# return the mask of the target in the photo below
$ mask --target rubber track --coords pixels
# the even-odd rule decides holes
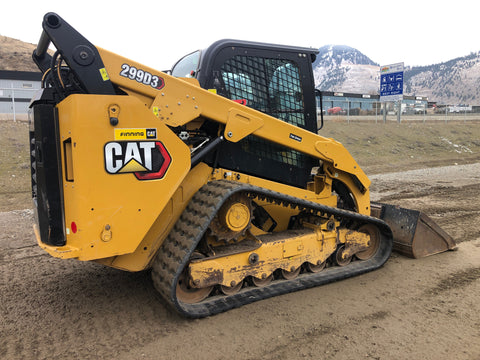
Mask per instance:
[[[357,275],[374,270],[382,266],[390,256],[392,249],[392,234],[388,225],[380,219],[363,215],[353,212],[327,206],[246,184],[223,180],[210,182],[202,187],[193,197],[187,207],[162,245],[152,265],[152,278],[155,287],[163,298],[175,309],[181,314],[188,317],[198,318],[213,315],[263,299],[328,283]],[[382,236],[380,247],[375,256],[365,261],[356,261],[344,267],[337,266],[328,268],[318,273],[305,273],[292,280],[279,279],[264,287],[245,287],[235,294],[230,296],[222,295],[211,296],[201,302],[193,304],[181,303],[176,296],[176,285],[179,277],[213,218],[225,201],[236,192],[247,192],[251,196],[269,199],[287,206],[296,206],[329,216],[333,215],[337,218],[347,218],[366,223],[372,223],[380,229]]]

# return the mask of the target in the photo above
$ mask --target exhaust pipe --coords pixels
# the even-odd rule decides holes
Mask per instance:
[[[457,247],[453,238],[442,229],[430,218],[425,214],[416,210],[407,209],[392,205],[379,203],[371,203],[371,215],[381,219],[389,225],[393,234],[393,250],[412,258],[420,258],[440,253],[449,250],[455,250]]]

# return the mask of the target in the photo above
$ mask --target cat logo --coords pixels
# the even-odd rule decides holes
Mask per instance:
[[[150,180],[163,178],[167,171],[172,160],[170,155],[162,143],[158,141],[116,141],[110,142],[104,145],[105,165],[105,170],[110,174],[117,174],[134,173],[138,180]]]
[[[116,128],[114,131],[114,136],[115,140],[153,140],[157,138],[157,128],[130,128],[126,129],[122,128]]]

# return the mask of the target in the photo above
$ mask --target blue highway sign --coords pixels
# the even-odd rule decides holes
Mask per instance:
[[[403,82],[404,78],[403,63],[381,66],[380,88],[380,101],[394,101],[403,99]]]

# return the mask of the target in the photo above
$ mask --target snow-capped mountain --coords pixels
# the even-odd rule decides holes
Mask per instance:
[[[357,50],[347,46],[331,45],[327,45],[320,48],[316,60],[313,64],[315,82],[317,88],[326,91],[336,91],[371,94],[377,94],[379,86],[379,65]]]
[[[426,96],[431,101],[446,104],[454,104],[465,103],[473,105],[480,104],[480,52],[476,52],[469,55],[438,64],[418,67],[410,67],[406,64],[404,79],[404,95]],[[380,74],[379,65],[356,49],[346,46],[328,45],[319,49],[319,53],[313,67],[316,87],[324,91],[333,91],[372,94],[378,94]]]

